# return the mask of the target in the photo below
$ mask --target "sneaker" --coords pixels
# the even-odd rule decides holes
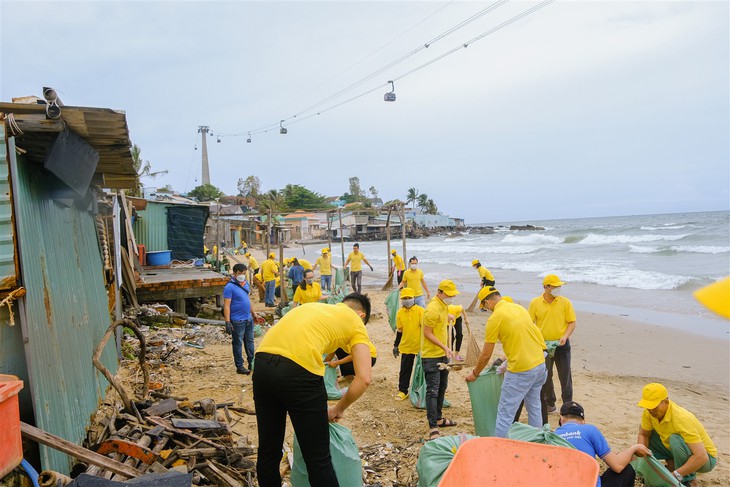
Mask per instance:
[[[547,406],[547,411],[549,414],[554,413],[556,413],[558,411],[556,406]]]
[[[405,400],[408,396],[409,395],[402,392],[397,392],[399,393],[395,396],[395,400],[397,401],[401,401]]]
[[[251,373],[250,370],[243,366],[236,368],[236,372],[239,374],[248,375]]]

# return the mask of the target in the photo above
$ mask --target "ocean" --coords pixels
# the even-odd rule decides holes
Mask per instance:
[[[495,234],[451,234],[407,241],[407,257],[417,256],[430,290],[434,292],[441,279],[453,279],[462,293],[460,303],[468,305],[479,288],[478,274],[471,266],[471,261],[476,258],[493,273],[498,290],[524,305],[542,292],[541,279],[548,273],[557,274],[565,283],[563,295],[572,300],[577,310],[625,317],[638,321],[676,328],[702,335],[723,338],[730,336],[730,323],[707,310],[693,298],[692,292],[730,274],[730,211],[590,218],[520,222],[497,222],[483,224],[495,227]],[[372,273],[366,268],[363,277],[363,285],[383,285],[387,276],[387,247],[384,241],[360,243],[360,249],[376,270]],[[296,255],[311,258],[322,248],[321,244],[290,250]],[[340,242],[333,242],[333,264],[341,266]],[[543,226],[545,230],[508,230],[509,225],[527,225]],[[402,240],[390,243],[403,256]],[[345,256],[351,251],[353,242],[345,242]]]

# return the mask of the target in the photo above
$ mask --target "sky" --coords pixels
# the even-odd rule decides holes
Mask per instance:
[[[298,183],[328,197],[347,192],[349,178],[357,175],[364,190],[374,186],[383,200],[403,199],[411,186],[433,199],[441,212],[476,223],[718,210],[730,210],[730,9],[728,1],[692,2],[557,1],[517,18],[541,2],[291,1],[21,2],[2,0],[0,4],[0,99],[41,94],[43,85],[55,88],[66,105],[105,107],[126,111],[131,138],[154,169],[170,172],[144,184],[185,192],[201,184],[201,124],[215,133],[207,139],[212,183],[227,194],[237,194],[237,179],[258,175],[264,191]],[[383,101],[393,79],[397,101]],[[279,120],[289,133],[279,135]]]

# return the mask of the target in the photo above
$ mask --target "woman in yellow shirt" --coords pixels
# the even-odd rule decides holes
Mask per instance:
[[[304,273],[304,278],[296,288],[293,298],[292,308],[293,308],[300,304],[304,304],[313,302],[317,302],[323,298],[320,284],[314,281],[314,274],[313,270],[306,270]]]

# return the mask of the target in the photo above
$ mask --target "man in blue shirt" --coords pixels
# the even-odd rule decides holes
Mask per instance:
[[[559,428],[554,432],[572,444],[575,448],[589,455],[593,458],[599,457],[610,467],[598,478],[597,487],[634,487],[635,472],[630,463],[634,455],[641,457],[651,455],[650,449],[638,443],[620,453],[614,453],[598,428],[593,425],[585,424],[583,408],[577,402],[570,401],[562,404],[560,411]]]
[[[297,286],[302,282],[304,273],[304,268],[295,257],[290,260],[290,269],[287,276],[292,282],[292,289],[296,289]]]
[[[238,263],[233,266],[231,281],[224,286],[223,295],[224,300],[223,313],[226,323],[226,332],[232,335],[232,350],[237,373],[246,375],[250,374],[250,370],[254,355],[254,338],[253,325],[249,295],[250,287],[246,279],[246,265]],[[249,369],[244,366],[242,348],[244,340]]]

